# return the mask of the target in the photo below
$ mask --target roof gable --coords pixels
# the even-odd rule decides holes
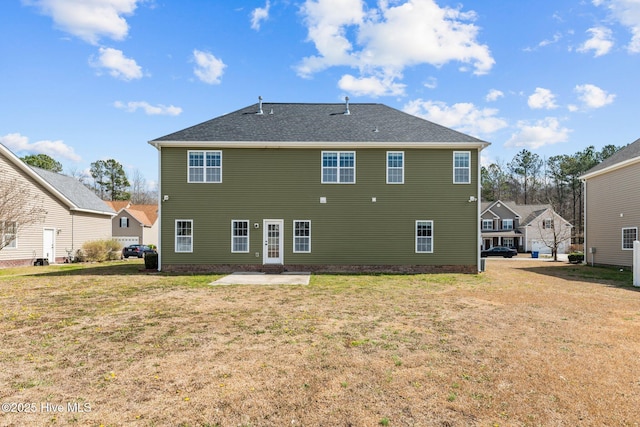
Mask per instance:
[[[345,114],[346,104],[262,103],[263,114],[259,114],[261,104],[255,104],[154,140],[149,143],[158,147],[168,143],[201,142],[247,142],[346,143],[420,143],[445,144],[465,146],[472,145],[482,149],[489,143],[476,138],[381,104],[349,104],[349,114]]]
[[[76,210],[105,215],[113,216],[115,212],[90,190],[77,180],[68,176],[32,166],[26,164],[7,148],[0,143],[0,153],[4,154],[7,159],[19,169],[45,188],[56,198],[72,210]]]
[[[640,162],[640,139],[637,140],[616,152],[610,157],[604,160],[589,170],[582,176],[579,178],[583,179],[587,179],[619,168],[629,164]]]

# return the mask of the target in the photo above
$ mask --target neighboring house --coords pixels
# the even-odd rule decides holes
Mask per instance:
[[[79,181],[71,177],[27,165],[0,143],[0,186],[18,184],[25,186],[31,199],[40,203],[46,213],[42,221],[19,230],[11,244],[0,251],[0,266],[13,266],[33,264],[37,259],[46,259],[49,263],[63,262],[68,253],[75,253],[86,241],[111,238],[111,219],[115,212]],[[10,229],[11,219],[0,218],[4,226],[2,230]]]
[[[581,177],[584,183],[585,225],[585,263],[629,267],[633,266],[633,241],[639,240],[640,212],[640,138],[591,169]]]
[[[550,205],[518,205],[513,202],[506,202],[498,201],[482,203],[480,225],[482,240],[482,249],[485,250],[495,246],[506,246],[522,252],[538,252],[542,254],[551,254],[553,246],[557,247],[557,252],[561,254],[568,252],[571,241],[571,225],[553,210]]]
[[[158,205],[133,204],[129,201],[106,201],[107,205],[117,212],[116,216],[112,220],[112,237],[124,246],[135,244],[154,245],[158,244]]]
[[[488,143],[380,104],[349,104],[325,104],[259,103],[149,142],[158,149],[160,171],[159,188],[161,200],[160,213],[159,268],[163,270],[261,271],[479,271],[479,153]]]

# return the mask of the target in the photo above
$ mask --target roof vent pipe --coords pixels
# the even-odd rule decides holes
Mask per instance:
[[[257,113],[255,114],[261,115],[263,114],[262,101],[263,98],[260,96],[258,97],[259,103],[259,109]]]
[[[344,113],[344,115],[350,115],[349,104],[349,98],[347,95],[345,98],[346,105],[346,109]]]

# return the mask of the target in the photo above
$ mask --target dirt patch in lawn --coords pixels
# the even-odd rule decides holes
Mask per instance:
[[[0,278],[0,403],[0,425],[267,426],[282,425],[323,426],[639,426],[640,382],[640,293],[630,286],[630,273],[550,262],[491,259],[486,273],[478,275],[313,275],[308,286],[208,286],[220,276],[177,276],[143,273],[136,262],[77,268],[56,266],[1,271]]]

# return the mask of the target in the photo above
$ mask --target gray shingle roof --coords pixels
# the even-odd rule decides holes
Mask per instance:
[[[32,170],[69,200],[79,209],[100,212],[107,214],[114,214],[116,213],[89,189],[76,179],[71,177],[36,167],[30,166]]]
[[[262,103],[263,114],[257,114],[260,104],[254,104],[236,111],[151,141],[152,144],[169,141],[176,142],[205,141],[302,142],[402,142],[489,144],[484,141],[392,108],[382,104],[364,104],[354,103],[349,105],[350,115],[344,114],[346,109],[345,104]]]
[[[606,159],[586,172],[585,175],[589,175],[590,174],[607,168],[621,162],[635,158],[640,157],[640,138],[632,143],[621,149],[615,153],[610,157]]]

